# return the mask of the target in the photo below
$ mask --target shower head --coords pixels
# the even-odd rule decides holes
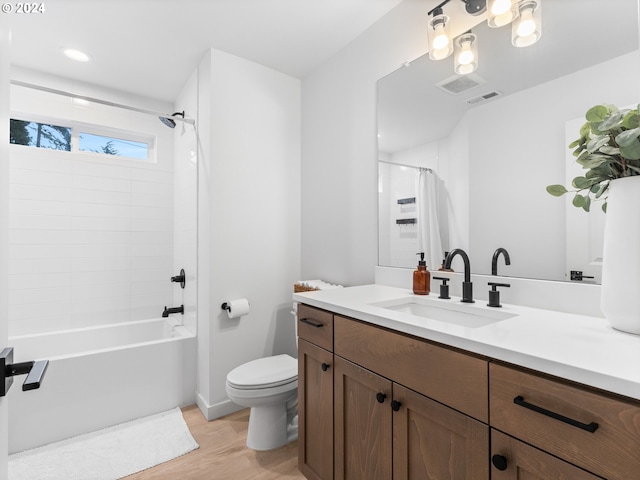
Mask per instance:
[[[165,117],[159,117],[160,121],[167,126],[171,128],[175,128],[176,124],[175,120],[171,118]],[[184,111],[180,112],[175,112],[170,116],[174,117],[177,116],[181,116],[183,119],[185,115]]]

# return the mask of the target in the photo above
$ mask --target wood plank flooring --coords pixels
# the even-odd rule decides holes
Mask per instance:
[[[306,480],[297,467],[297,441],[275,450],[260,452],[248,449],[245,444],[250,409],[243,410],[208,423],[196,405],[182,408],[184,419],[200,448],[181,457],[136,474],[128,476],[126,480],[240,480]]]

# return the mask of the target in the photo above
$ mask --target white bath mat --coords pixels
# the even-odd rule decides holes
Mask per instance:
[[[199,447],[190,433],[179,408],[143,418],[41,447],[14,454],[9,456],[9,480],[115,480],[176,458]]]

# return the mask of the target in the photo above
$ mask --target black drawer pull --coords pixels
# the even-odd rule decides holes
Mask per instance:
[[[492,458],[492,463],[496,469],[500,470],[501,471],[505,471],[508,467],[507,457],[501,455],[495,454]]]
[[[401,402],[394,400],[392,400],[391,405],[392,410],[396,412],[399,411],[399,410],[401,406]]]
[[[323,362],[321,365],[321,368],[323,372],[325,372],[329,369],[330,365],[326,363]]]
[[[387,395],[381,392],[378,392],[376,395],[376,399],[378,403],[384,403],[385,399],[386,399]]]
[[[315,322],[307,318],[303,318],[299,320],[301,322],[314,327],[319,328],[325,326],[321,323],[317,322]]]
[[[557,413],[527,402],[526,402],[522,396],[516,396],[513,401],[516,404],[526,408],[558,420],[591,433],[596,431],[599,425],[595,422],[591,422],[590,424],[586,424]]]

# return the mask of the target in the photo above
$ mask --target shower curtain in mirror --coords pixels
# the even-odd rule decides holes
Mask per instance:
[[[443,254],[440,230],[438,222],[437,187],[437,181],[436,176],[430,169],[420,168],[416,178],[416,200],[418,237],[418,252],[424,252],[427,266],[429,270],[437,270],[440,266],[443,258]]]

